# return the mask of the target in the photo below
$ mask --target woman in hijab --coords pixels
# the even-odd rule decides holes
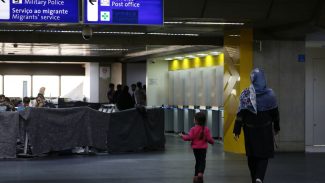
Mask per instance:
[[[268,159],[274,157],[274,143],[275,145],[274,136],[280,131],[279,118],[279,113],[275,95],[272,89],[268,88],[267,89],[265,76],[263,70],[257,68],[252,71],[251,76],[251,85],[241,93],[239,110],[237,116],[233,132],[234,134],[235,140],[238,140],[242,126],[244,131],[246,154],[252,180],[252,183],[263,183],[268,163]]]

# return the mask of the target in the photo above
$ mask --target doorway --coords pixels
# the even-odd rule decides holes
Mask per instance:
[[[313,133],[313,137],[314,145],[325,145],[325,135],[324,131],[325,127],[325,120],[324,116],[325,112],[325,66],[325,60],[318,59],[313,61]]]

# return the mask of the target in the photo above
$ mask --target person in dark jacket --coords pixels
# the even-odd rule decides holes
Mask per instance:
[[[242,126],[244,131],[246,154],[248,162],[248,165],[253,183],[263,183],[269,159],[274,156],[274,146],[275,142],[274,137],[280,131],[279,118],[279,113],[275,95],[272,89],[267,88],[264,71],[260,69],[254,69],[251,74],[251,85],[241,93],[239,109],[233,131],[235,140],[238,140]]]
[[[121,110],[126,110],[134,107],[134,105],[135,105],[133,100],[129,92],[129,88],[128,86],[124,86],[123,89],[117,99],[117,101],[116,105],[118,109],[118,110],[123,111]]]
[[[136,84],[132,84],[131,87],[131,96],[135,105],[136,102],[135,101],[135,92],[137,87]]]
[[[120,84],[117,85],[117,89],[114,93],[113,98],[113,103],[116,104],[119,96],[122,92],[122,85]]]
[[[113,98],[115,91],[115,86],[112,82],[111,84],[110,82],[108,92],[107,93],[107,97],[109,104],[113,104],[114,103]]]

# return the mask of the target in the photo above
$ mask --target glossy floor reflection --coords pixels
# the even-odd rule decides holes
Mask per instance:
[[[65,183],[137,183],[190,183],[192,179],[194,167],[194,158],[188,143],[182,141],[178,137],[167,135],[166,151],[162,152],[130,154],[101,155],[93,156],[54,156],[50,157],[25,160],[21,159],[15,160],[4,160],[0,161],[0,182],[13,183],[52,183],[56,182]],[[325,154],[284,153],[286,154],[277,154],[276,158],[270,161],[270,165],[266,177],[266,183],[321,183],[325,182]],[[209,148],[207,158],[207,166],[205,176],[205,183],[250,183],[250,179],[245,157],[240,155],[229,154],[222,151],[222,145],[218,144]]]

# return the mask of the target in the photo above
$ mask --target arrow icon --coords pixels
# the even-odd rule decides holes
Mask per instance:
[[[89,0],[89,3],[93,5],[96,5],[92,3],[97,2],[97,0]]]
[[[6,3],[5,0],[0,0],[4,3]]]

